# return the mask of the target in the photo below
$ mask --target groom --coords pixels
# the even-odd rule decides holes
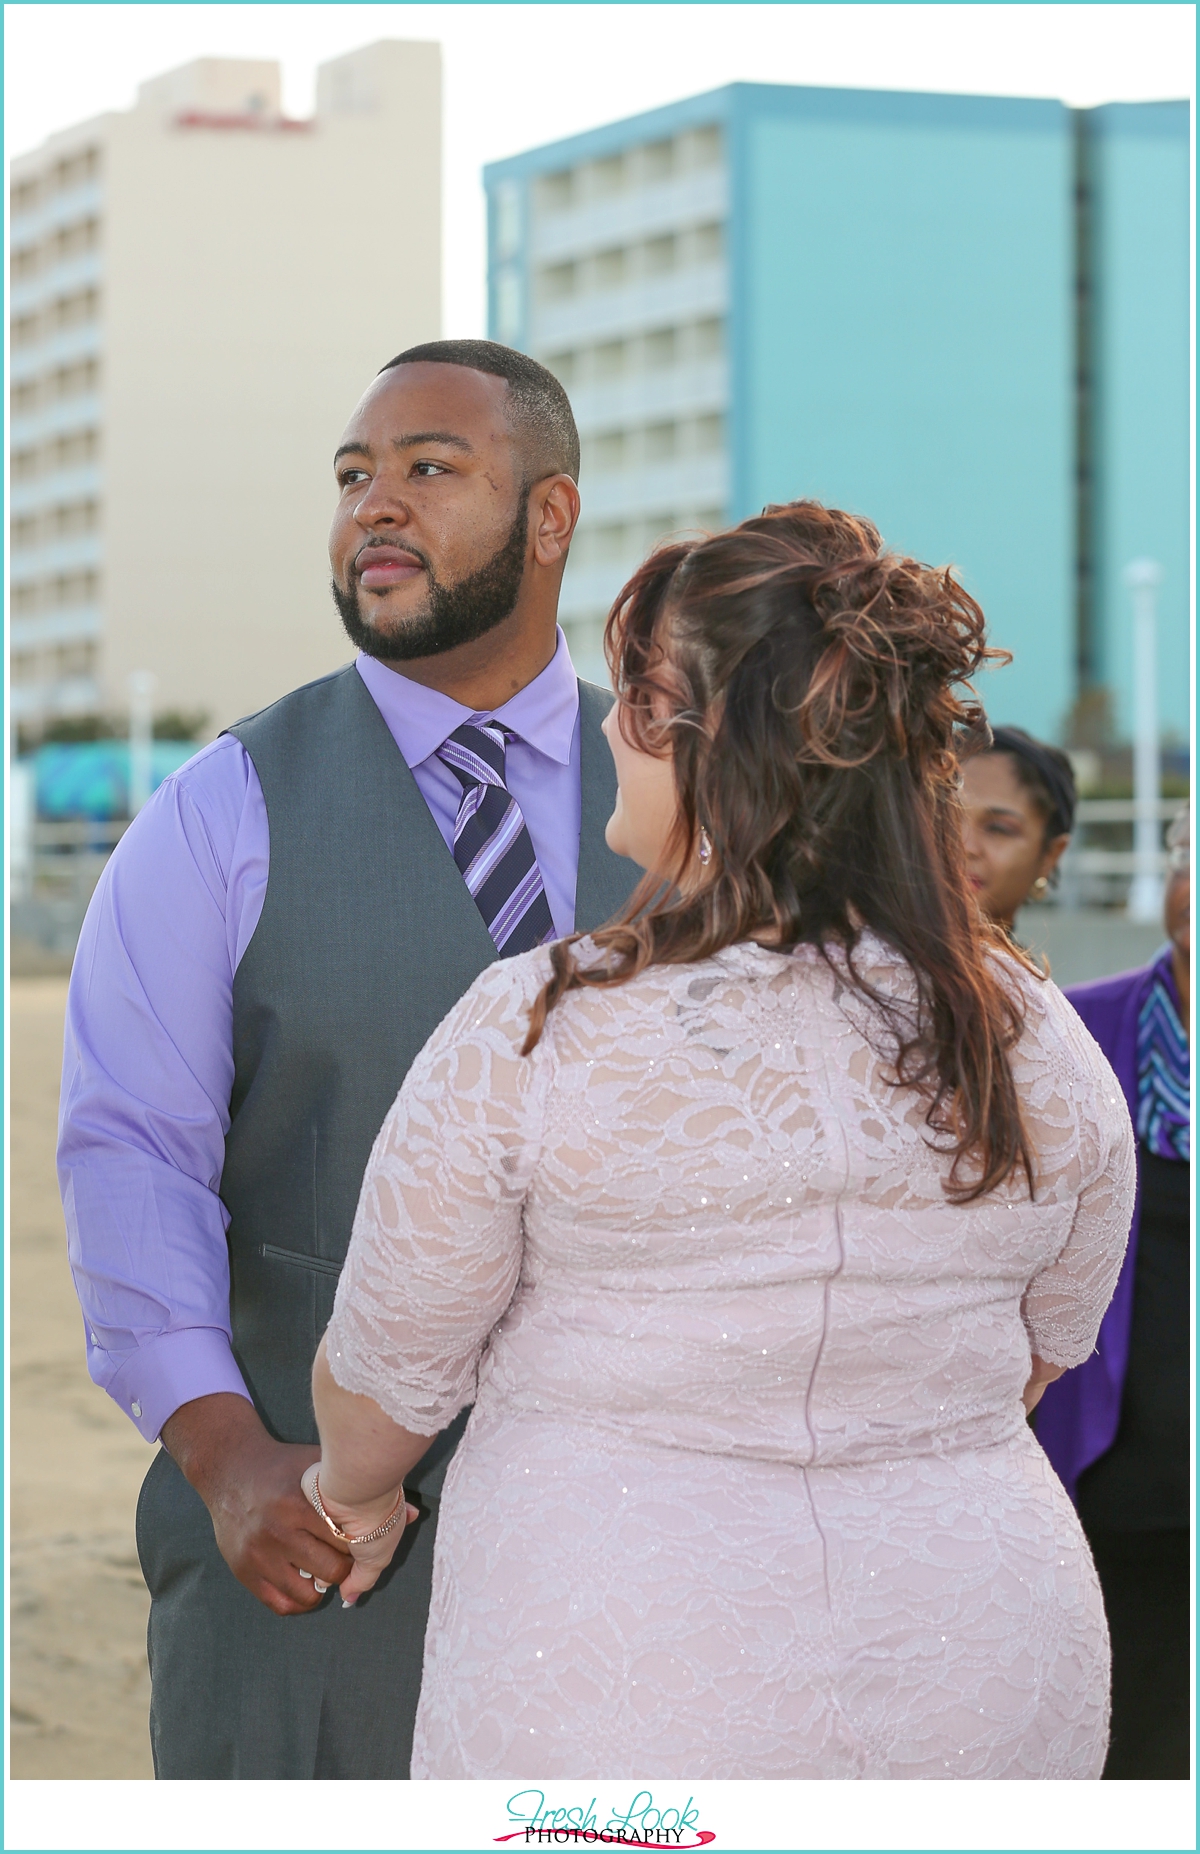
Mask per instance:
[[[410,349],[384,368],[353,413],[335,458],[338,500],[330,541],[334,597],[358,660],[230,729],[160,787],[111,858],[85,923],[70,983],[59,1170],[91,1372],[160,1450],[138,1500],[138,1546],[150,1593],[151,1735],[159,1779],[390,1779],[407,1777],[442,1476],[463,1422],[437,1440],[409,1484],[422,1511],[376,1590],[345,1612],[334,1589],[350,1559],[298,1490],[301,1471],[318,1453],[309,1392],[310,1363],[329,1316],[369,1148],[410,1064],[435,1026],[487,964],[612,915],[640,874],[603,843],[616,783],[600,726],[611,697],[576,679],[556,617],[560,581],[578,512],[578,434],[563,388],[530,358],[486,341],[456,341]]]

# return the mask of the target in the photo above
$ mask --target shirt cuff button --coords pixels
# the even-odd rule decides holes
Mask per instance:
[[[139,1401],[135,1400],[131,1405],[132,1414],[136,1418],[140,1418],[142,1414],[141,1406]]]

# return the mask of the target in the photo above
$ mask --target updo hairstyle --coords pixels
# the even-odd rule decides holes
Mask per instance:
[[[693,877],[677,890],[648,874],[614,923],[590,936],[603,960],[580,967],[571,938],[551,947],[553,974],[534,1005],[525,1050],[535,1047],[550,1010],[571,989],[625,984],[650,965],[694,962],[751,937],[781,948],[815,945],[877,1008],[894,1032],[896,1082],[928,1096],[927,1121],[941,1149],[953,1156],[946,1188],[952,1201],[973,1201],[1021,1171],[1032,1191],[1033,1171],[1007,1055],[1023,1025],[1014,986],[1004,983],[988,943],[1008,945],[980,917],[967,886],[958,790],[960,741],[987,724],[966,683],[986,661],[1005,655],[986,646],[983,611],[951,573],[887,551],[871,522],[806,500],[780,506],[701,542],[663,545],[634,574],[612,607],[604,639],[626,738],[645,752],[672,757],[680,807],[670,846],[672,878]],[[903,954],[917,980],[919,1009],[902,1011],[859,976],[853,954],[865,926]],[[701,828],[712,845],[707,865],[696,861]]]

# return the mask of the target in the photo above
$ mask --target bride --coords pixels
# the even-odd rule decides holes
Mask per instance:
[[[1108,1735],[1108,1647],[1100,1591],[1075,1513],[1024,1419],[1044,1384],[1089,1355],[1121,1261],[1133,1196],[1133,1151],[1127,1112],[1106,1062],[1064,999],[981,922],[965,882],[954,739],[977,710],[952,692],[989,657],[980,609],[949,574],[888,553],[867,521],[799,501],[698,544],[663,547],[632,578],[609,619],[608,646],[619,697],[606,725],[621,787],[607,840],[648,872],[619,924],[491,967],[434,1034],[407,1079],[372,1151],[333,1317],[313,1370],[323,1455],[305,1490],[354,1549],[343,1602],[369,1591],[413,1515],[400,1484],[439,1430],[475,1401],[442,1501],[412,1776],[428,1778],[1098,1778]]]

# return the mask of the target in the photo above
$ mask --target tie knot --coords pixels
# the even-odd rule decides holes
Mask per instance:
[[[451,733],[438,750],[438,756],[454,771],[465,791],[475,786],[490,786],[505,787],[506,735],[501,725],[493,720],[465,723]]]

